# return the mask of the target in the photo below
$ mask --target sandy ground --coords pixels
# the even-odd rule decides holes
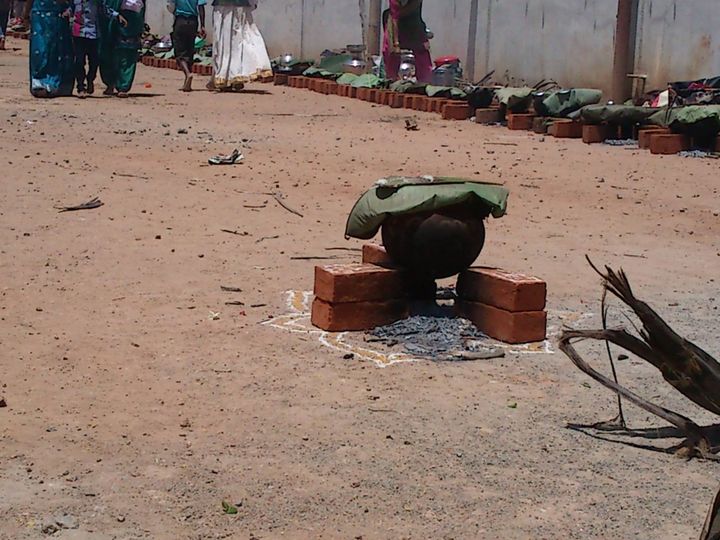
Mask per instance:
[[[289,312],[285,292],[312,289],[313,262],[291,257],[335,255],[352,262],[358,253],[326,249],[361,245],[343,238],[344,221],[354,201],[375,179],[388,174],[443,174],[505,182],[511,191],[509,216],[488,223],[488,241],[481,262],[541,276],[549,283],[549,310],[574,314],[582,327],[598,325],[599,284],[583,257],[626,268],[640,296],[652,302],[675,327],[716,355],[720,352],[718,333],[720,229],[717,161],[653,156],[640,151],[559,140],[418,114],[419,132],[404,131],[405,112],[303,91],[258,84],[243,95],[181,94],[179,73],[140,66],[132,99],[36,100],[28,94],[26,49],[11,39],[17,51],[0,53],[0,392],[8,402],[0,414],[0,538],[40,538],[43,520],[66,512],[79,522],[79,529],[57,532],[58,538],[507,538],[696,538],[717,483],[719,466],[589,437],[565,427],[567,422],[593,422],[614,416],[612,395],[582,375],[551,343],[546,354],[511,353],[503,359],[464,363],[407,362],[383,368],[322,345],[315,334],[292,333],[261,323]],[[648,366],[633,359],[619,364],[621,380],[645,395],[706,423],[716,420],[680,397]],[[232,167],[208,167],[208,156],[243,148],[245,163]],[[97,195],[106,203],[100,210],[57,214],[54,205],[81,203]],[[658,425],[643,411],[628,409],[634,428]],[[290,214],[265,193],[280,191],[303,218]],[[666,450],[678,440],[631,441]],[[238,515],[223,515],[222,500],[240,504]],[[222,285],[242,288],[243,293],[222,293]],[[596,365],[607,365],[596,347]]]

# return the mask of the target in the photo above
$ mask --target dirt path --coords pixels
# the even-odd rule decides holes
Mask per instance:
[[[297,90],[258,85],[242,96],[178,92],[180,73],[140,66],[132,99],[35,100],[28,94],[26,50],[0,53],[0,391],[9,405],[0,414],[0,538],[39,538],[42,520],[64,511],[78,519],[81,528],[56,534],[61,538],[577,538],[696,538],[717,482],[718,466],[597,440],[565,428],[566,422],[594,422],[614,415],[612,395],[588,381],[560,354],[509,354],[505,359],[461,364],[422,362],[380,367],[320,345],[315,335],[287,332],[259,323],[288,312],[284,292],[310,290],[314,263],[290,257],[336,255],[351,262],[358,254],[326,249],[361,245],[343,238],[344,219],[359,193],[385,174],[447,174],[505,182],[511,191],[509,216],[489,223],[483,262],[538,275],[548,280],[551,311],[595,315],[582,325],[597,324],[598,281],[583,262],[586,252],[597,262],[625,266],[640,296],[652,301],[673,325],[718,355],[720,231],[717,161],[651,156],[640,151],[557,140],[418,114],[419,132],[404,131],[405,112]],[[620,365],[622,379],[644,393],[704,421],[714,420],[684,402],[648,367],[632,360]],[[239,147],[246,155],[243,165],[209,168],[207,157]],[[58,214],[54,205],[82,203],[96,195],[106,203],[98,210]],[[280,191],[304,219],[289,213],[266,194]],[[222,515],[222,500],[242,503],[236,516]],[[653,420],[631,409],[631,424],[646,428]],[[222,285],[242,288],[243,293],[222,293]],[[662,449],[677,441],[656,441]],[[238,299],[246,306],[225,306]]]

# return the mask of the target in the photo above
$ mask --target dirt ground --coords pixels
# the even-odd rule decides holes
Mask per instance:
[[[600,440],[565,427],[568,422],[590,423],[614,416],[614,396],[577,371],[551,340],[545,353],[512,352],[502,359],[459,363],[410,362],[381,367],[322,344],[316,334],[287,331],[262,323],[289,312],[286,292],[311,290],[314,262],[292,257],[337,256],[332,262],[357,261],[358,252],[327,249],[362,245],[343,238],[345,219],[356,198],[378,178],[388,174],[441,174],[504,182],[511,191],[508,216],[488,222],[488,240],[480,261],[547,279],[550,312],[570,314],[580,327],[597,327],[600,285],[583,258],[626,268],[639,296],[651,302],[681,332],[718,356],[720,239],[719,161],[672,157],[443,120],[418,112],[419,132],[406,132],[403,120],[409,113],[351,100],[259,84],[242,95],[180,94],[178,73],[139,66],[134,95],[128,101],[109,98],[38,100],[28,94],[26,45],[10,40],[17,50],[0,54],[0,393],[8,403],[0,414],[0,539],[41,538],[44,520],[65,512],[80,525],[53,535],[61,539],[208,538],[480,538],[484,539],[697,538],[720,473],[718,463],[685,460],[638,446],[668,449],[679,440]],[[643,362],[631,360],[619,363],[621,382],[706,424],[717,420],[688,403]],[[208,167],[207,157],[241,148],[246,161],[233,167]],[[80,203],[97,196],[106,204],[97,210],[59,214],[54,206]],[[643,411],[627,409],[633,428],[659,425]],[[305,217],[292,215],[266,194],[276,192]],[[589,348],[596,365],[607,368],[600,348]],[[222,513],[223,500],[239,505],[236,516]],[[242,293],[221,292],[221,286],[240,287]]]

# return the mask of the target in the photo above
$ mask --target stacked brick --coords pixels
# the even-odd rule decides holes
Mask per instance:
[[[337,332],[366,330],[389,324],[407,317],[409,313],[405,275],[401,270],[386,268],[371,264],[322,265],[315,268],[314,298],[311,320],[313,325],[327,331]]]
[[[312,324],[324,330],[334,332],[367,330],[406,318],[409,313],[409,298],[405,273],[395,267],[383,247],[376,244],[365,244],[362,251],[362,264],[317,266],[315,270],[314,300],[312,308]],[[457,286],[458,300],[456,304],[457,313],[473,322],[482,332],[492,338],[512,344],[542,341],[546,336],[546,284],[540,279],[489,268],[472,268],[459,275]]]
[[[458,298],[456,305],[458,314],[472,321],[475,326],[488,336],[501,341],[515,344],[541,341],[546,338],[547,315],[545,311],[547,290],[545,282],[537,278],[490,268],[472,268],[460,274],[456,287]]]

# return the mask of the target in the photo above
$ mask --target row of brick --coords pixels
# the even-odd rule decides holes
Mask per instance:
[[[171,69],[177,70],[179,67],[175,59],[167,59],[151,56],[143,56],[141,60],[142,64],[151,67]],[[195,62],[192,67],[192,72],[196,74],[207,76],[212,75],[212,66],[196,64]]]
[[[394,267],[383,247],[375,244],[366,244],[363,248],[362,264],[317,266],[315,270],[314,299],[311,316],[313,325],[327,331],[361,331],[392,323],[408,316],[410,300],[406,276],[403,270]],[[546,284],[540,279],[489,268],[472,268],[460,274],[457,285],[458,299],[455,306],[458,315],[470,319],[485,335],[509,343],[523,343],[541,341],[546,338]]]
[[[623,137],[621,126],[605,124],[583,124],[582,122],[565,119],[551,120],[537,116],[531,113],[519,114],[508,113],[506,117],[507,125],[510,130],[532,130],[538,133],[544,133],[557,138],[565,138],[582,139],[586,144],[600,143],[610,139]],[[694,148],[697,142],[687,135],[672,133],[670,129],[659,127],[633,128],[633,136],[637,138],[640,149],[648,149],[653,154],[674,154]],[[477,109],[475,116],[478,123],[494,123],[502,121],[501,111],[497,108]],[[720,153],[720,136],[711,145],[710,149]]]
[[[29,38],[29,32],[20,32],[9,30],[6,32],[6,36],[12,38],[17,39],[28,40]]]
[[[274,81],[276,85],[287,85],[294,88],[306,89],[327,95],[337,95],[341,97],[353,98],[394,108],[402,108],[425,112],[441,114],[444,119],[451,120],[467,120],[471,115],[470,107],[467,102],[442,98],[433,98],[423,95],[402,93],[384,89],[358,88],[348,85],[339,84],[331,80],[300,76],[291,76],[276,74]]]

